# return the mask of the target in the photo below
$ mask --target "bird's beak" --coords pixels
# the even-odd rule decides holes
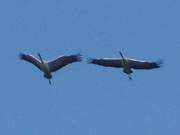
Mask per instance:
[[[51,79],[48,79],[50,86],[51,84]]]
[[[129,80],[132,80],[132,78],[129,74],[128,76]]]

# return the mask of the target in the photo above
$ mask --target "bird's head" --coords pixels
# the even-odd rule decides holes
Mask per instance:
[[[50,74],[44,74],[44,77],[48,79],[51,79],[52,77],[52,75]]]

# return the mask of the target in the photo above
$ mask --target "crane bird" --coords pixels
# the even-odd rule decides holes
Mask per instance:
[[[59,57],[56,59],[50,61],[46,61],[42,59],[41,55],[38,52],[38,55],[39,59],[33,56],[34,55],[23,54],[25,53],[20,53],[19,56],[21,60],[25,60],[25,61],[29,62],[34,65],[40,70],[44,73],[44,77],[48,79],[49,80],[49,84],[51,84],[52,73],[51,75],[51,73],[56,71],[62,68],[67,65],[72,63],[81,61],[81,56],[83,55],[79,54],[71,55],[67,56],[63,56]]]
[[[148,70],[158,68],[160,68],[163,62],[162,61],[162,60],[156,62],[152,62],[137,60],[128,58],[123,56],[122,52],[119,52],[119,53],[121,57],[122,58],[108,58],[98,59],[90,58],[88,61],[89,63],[98,65],[106,67],[123,68],[123,72],[127,74],[130,81],[131,79],[132,81],[131,73],[132,75],[133,71],[132,69],[141,69]]]

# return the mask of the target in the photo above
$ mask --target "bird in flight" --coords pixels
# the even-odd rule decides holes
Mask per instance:
[[[132,80],[131,74],[133,73],[133,69],[148,70],[158,68],[160,68],[163,62],[161,60],[156,62],[152,62],[137,60],[128,58],[124,56],[123,56],[122,52],[119,52],[119,53],[121,57],[122,58],[104,58],[100,59],[90,58],[88,61],[89,63],[98,65],[106,67],[121,68],[123,69],[123,72],[127,74],[130,81],[131,80]]]
[[[51,75],[51,73],[56,71],[60,69],[69,64],[76,62],[80,62],[81,60],[81,56],[82,56],[81,54],[77,54],[65,56],[62,56],[50,61],[46,61],[42,59],[41,55],[38,52],[38,55],[39,59],[35,57],[32,55],[21,53],[19,55],[20,59],[28,62],[36,66],[38,69],[44,73],[44,77],[48,79],[49,80],[49,84],[51,84],[52,73]]]

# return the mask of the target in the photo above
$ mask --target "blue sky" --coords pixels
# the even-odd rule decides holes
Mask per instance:
[[[149,1],[139,0],[88,0],[0,0],[0,37],[1,51],[0,56],[2,64],[1,65],[0,98],[0,134],[7,135],[89,135],[107,135],[112,134],[117,135],[121,134],[126,135],[179,135],[180,129],[180,82],[179,78],[180,56],[180,21],[179,10],[180,2],[177,0],[153,0]],[[152,60],[164,59],[164,67],[160,69],[149,71],[135,71],[133,75],[133,80],[129,81],[126,75],[119,69],[105,68],[92,65],[86,63],[86,58],[91,57],[103,58],[104,57],[119,57],[118,51],[121,51],[127,56],[132,58],[148,60]],[[43,78],[42,73],[37,70],[34,66],[19,60],[18,57],[19,52],[29,53],[36,55],[39,51],[44,59],[52,59],[60,55],[79,53],[84,54],[84,62],[73,64],[55,73],[53,77],[53,86],[49,85],[47,80]]]

